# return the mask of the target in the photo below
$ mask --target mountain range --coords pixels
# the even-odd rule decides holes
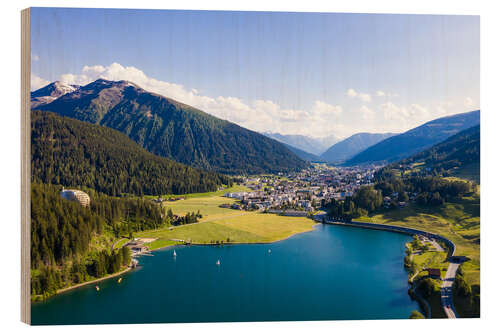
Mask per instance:
[[[430,121],[422,125],[401,134],[392,136],[368,148],[346,161],[345,165],[354,165],[366,163],[383,162],[393,162],[410,156],[445,140],[463,130],[479,124],[480,120],[480,110],[469,112],[440,118]]]
[[[306,161],[311,162],[325,162],[319,156],[302,150],[293,146],[286,144],[287,143],[282,143],[283,145],[300,158]]]
[[[326,136],[328,137],[317,138],[301,135],[287,135],[278,133],[264,132],[263,134],[278,141],[299,149],[307,153],[319,156],[323,152],[329,147],[333,144],[339,141],[338,137],[334,135]]]
[[[477,125],[460,132],[450,137],[444,141],[435,145],[430,148],[409,157],[395,164],[404,166],[421,165],[418,167],[427,169],[431,172],[435,171],[439,174],[445,173],[456,176],[479,182],[480,178],[480,125]]]
[[[381,141],[394,135],[396,135],[392,133],[357,133],[333,145],[320,155],[320,158],[325,161],[330,162],[336,163],[344,161],[350,158],[369,147],[376,144]]]
[[[192,166],[206,170],[230,174],[250,174],[282,172],[304,169],[309,164],[298,157],[283,145],[275,140],[227,121],[219,119],[193,107],[145,90],[128,81],[111,81],[99,79],[84,86],[77,87],[47,103],[35,105],[33,110],[51,111],[60,115],[115,129],[123,133],[150,152]],[[32,98],[39,98],[54,88],[45,87],[32,93]],[[52,86],[61,87],[56,81]]]

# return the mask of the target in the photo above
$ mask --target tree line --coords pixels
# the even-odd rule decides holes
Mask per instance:
[[[46,184],[31,183],[31,249],[32,291],[33,295],[51,295],[58,289],[69,284],[78,283],[110,273],[116,272],[129,263],[130,257],[129,248],[111,252],[111,249],[101,250],[91,246],[91,240],[105,234],[112,234],[114,238],[127,236],[136,231],[158,228],[173,221],[164,212],[161,206],[148,200],[137,198],[114,198],[90,189],[86,189],[91,198],[90,206],[86,208],[75,202],[62,199],[60,195],[61,186]],[[197,215],[192,213],[187,220],[192,221],[191,215]]]
[[[232,186],[233,182],[230,177],[212,172],[199,170],[150,153],[121,133],[112,129],[79,121],[74,119],[64,118],[50,112],[33,111],[31,123],[31,151],[32,155],[31,166],[33,182],[56,184],[67,186],[84,186],[112,196],[119,196],[125,193],[139,195],[184,194],[189,193],[215,191],[222,185]]]
[[[34,299],[40,298],[44,299],[54,294],[60,289],[72,284],[76,284],[91,280],[93,278],[99,278],[108,274],[112,274],[120,271],[123,267],[127,267],[130,263],[131,257],[131,253],[129,247],[123,247],[111,253],[105,250],[95,253],[87,258],[75,258],[71,265],[64,265],[60,268],[52,266],[44,266],[32,273],[31,280],[31,293]]]
[[[445,179],[438,177],[411,177],[403,178],[397,177],[392,173],[379,173],[376,177],[377,180],[374,185],[362,186],[352,197],[348,197],[343,200],[337,200],[333,199],[328,202],[323,202],[323,207],[327,209],[329,216],[339,219],[349,219],[356,218],[370,214],[380,209],[384,204],[384,198],[389,196],[390,200],[388,208],[394,208],[398,207],[398,202],[406,202],[410,199],[408,193],[417,195],[414,198],[417,204],[431,206],[438,206],[444,204],[445,202],[460,198],[466,194],[475,190],[476,185],[472,183],[456,180]],[[397,196],[392,196],[397,192]]]
[[[420,173],[426,174],[447,176],[453,174],[454,170],[471,164],[480,162],[480,124],[460,132],[444,141],[428,149],[414,155],[390,166],[390,168],[398,167],[403,170],[411,170],[411,165],[418,162],[424,164]]]
[[[200,218],[202,218],[202,215],[199,210],[195,213],[196,212],[189,212],[184,216],[179,216],[173,215],[173,213],[171,209],[169,209],[167,213],[168,220],[170,221],[170,224],[175,226],[187,224],[197,223]]]
[[[337,200],[333,199],[325,205],[329,216],[337,219],[348,220],[372,213],[378,209],[383,205],[383,200],[381,191],[375,189],[371,186],[364,186],[357,190],[352,197],[347,197],[343,200]]]

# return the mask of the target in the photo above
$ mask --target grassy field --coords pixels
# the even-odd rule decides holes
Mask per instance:
[[[232,204],[235,200],[235,199],[218,196],[208,196],[206,197],[197,197],[170,202],[166,202],[162,205],[168,209],[172,209],[173,213],[177,215],[184,215],[189,212],[196,212],[199,210],[203,217],[199,221],[204,222],[211,221],[226,217],[237,216],[248,212],[218,207],[222,204]]]
[[[469,284],[479,284],[480,266],[480,200],[478,193],[463,198],[454,202],[445,203],[442,207],[423,207],[413,204],[404,208],[386,211],[366,217],[359,218],[360,221],[397,225],[426,230],[443,235],[453,241],[457,247],[456,255],[461,255],[466,256],[472,260],[463,263],[464,276]]]
[[[156,249],[174,245],[180,244],[181,242],[169,240],[170,239],[158,239],[154,241],[147,244],[147,245],[150,250],[154,250]]]
[[[221,191],[192,195],[185,200],[180,200],[172,202],[165,202],[164,206],[168,209],[172,209],[173,213],[179,215],[184,215],[189,212],[195,212],[199,210],[203,217],[200,219],[200,223],[184,225],[170,228],[166,227],[161,229],[141,232],[136,234],[137,237],[158,238],[150,244],[150,248],[158,248],[175,244],[172,239],[188,240],[195,243],[209,244],[215,242],[224,242],[239,243],[250,243],[271,242],[284,239],[294,234],[312,230],[314,223],[311,219],[298,217],[287,217],[261,213],[236,210],[218,207],[222,204],[232,204],[234,199],[221,196],[226,192],[247,191],[247,187],[237,186],[231,188]]]
[[[414,255],[412,260],[416,266],[416,271],[419,272],[414,278],[414,280],[418,280],[420,278],[425,277],[429,274],[422,269],[429,268],[433,268],[440,269],[441,273],[441,278],[445,277],[447,268],[449,263],[446,261],[447,255],[445,252],[428,251],[418,255]]]
[[[212,221],[186,225],[172,228],[166,228],[138,233],[137,237],[144,237],[159,238],[153,244],[157,242],[175,239],[189,240],[194,243],[199,243],[208,244],[219,241],[235,243],[249,243],[272,242],[284,239],[294,234],[302,232],[311,231],[315,223],[310,219],[297,217],[285,217],[272,214],[266,214],[254,212],[250,212],[243,215],[221,217]]]

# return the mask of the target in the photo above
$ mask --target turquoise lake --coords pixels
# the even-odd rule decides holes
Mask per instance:
[[[418,309],[418,304],[410,299],[407,292],[407,275],[403,266],[405,243],[411,240],[409,236],[383,231],[320,224],[311,232],[300,234],[274,244],[175,247],[177,258],[172,255],[174,248],[155,251],[153,256],[139,257],[140,267],[124,275],[121,284],[115,278],[100,282],[100,291],[96,291],[93,284],[54,297],[45,302],[32,305],[32,324],[172,323],[177,322],[259,321],[310,320],[407,319],[412,310]]]

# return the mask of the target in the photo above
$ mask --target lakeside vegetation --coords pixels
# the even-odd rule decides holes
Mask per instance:
[[[158,205],[149,198],[130,197],[120,198],[111,197],[86,188],[91,198],[91,203],[88,208],[82,207],[78,203],[62,199],[59,193],[62,186],[32,183],[32,277],[31,277],[33,301],[46,299],[61,289],[116,273],[126,268],[130,262],[130,250],[124,246],[130,239],[137,237],[155,238],[146,245],[151,250],[184,243],[178,240],[188,240],[193,243],[206,244],[241,243],[260,243],[277,241],[298,233],[312,230],[314,222],[306,218],[289,217],[253,212],[245,212],[219,207],[222,203],[233,203],[234,199],[219,196],[229,191],[245,190],[241,185],[209,193],[195,194],[184,200],[168,201]]]
[[[479,192],[474,192],[463,197],[444,204],[440,206],[431,207],[414,204],[402,208],[378,212],[356,219],[361,221],[402,226],[430,231],[441,235],[453,241],[456,246],[456,256],[465,256],[469,259],[462,264],[454,285],[453,296],[455,307],[460,317],[479,317],[480,261],[480,226],[479,207],[480,203]],[[413,255],[410,264],[405,258],[405,265],[409,271],[410,278],[414,273],[419,272],[414,278],[414,282],[419,287],[421,282],[429,280],[426,273],[420,271],[423,267],[440,269],[443,279],[449,263],[444,253],[431,252],[427,249],[421,249],[421,254]],[[440,296],[437,282],[425,282],[423,294],[431,307],[432,318],[444,318]]]
[[[476,183],[454,177],[429,176],[422,173],[390,166],[381,169],[374,174],[375,185],[361,187],[352,197],[341,201],[333,201],[323,203],[330,217],[343,220],[350,220],[354,218],[359,221],[400,226],[428,231],[446,237],[456,245],[455,255],[467,257],[466,261],[461,264],[460,271],[453,286],[453,295],[457,305],[456,310],[460,317],[479,317],[480,281],[480,187]],[[430,306],[433,319],[445,317],[440,298],[440,283],[428,278],[423,268],[433,268],[439,270],[441,279],[445,275],[448,263],[446,254],[430,252],[425,248],[421,248],[414,252],[415,244],[408,246],[409,255],[405,259],[405,266],[409,272],[409,281],[416,285],[415,292],[422,296]],[[460,156],[460,161],[468,162],[478,156],[477,140],[469,139],[473,143],[460,150],[456,150],[454,154],[439,154],[440,145],[430,152],[418,155],[427,158],[426,163],[409,158],[414,168],[421,168],[432,161],[437,163],[442,170],[443,165],[455,165],[460,164],[455,157],[452,162],[446,159],[451,156]],[[472,131],[477,136],[478,127]]]
[[[272,242],[284,239],[294,234],[312,230],[314,224],[313,220],[303,217],[288,217],[262,213],[236,210],[220,207],[220,205],[234,203],[235,199],[220,196],[228,190],[202,195],[194,195],[184,200],[163,203],[164,207],[177,215],[182,215],[198,209],[202,216],[199,223],[172,228],[168,227],[136,233],[136,237],[157,238],[154,242],[147,244],[151,248],[159,248],[161,243],[167,246],[177,243],[172,239],[189,241],[193,243],[204,244],[245,243],[257,243]],[[231,191],[241,191],[247,188],[239,186],[233,186]]]
[[[96,126],[90,129],[75,120],[63,121],[54,115],[34,115],[39,132],[34,131],[34,179],[51,183],[72,184],[82,183],[81,188],[90,194],[91,204],[88,209],[62,199],[58,193],[63,186],[32,183],[32,268],[31,285],[33,300],[45,299],[63,288],[111,275],[128,267],[130,260],[130,250],[124,246],[133,237],[151,238],[147,245],[150,250],[184,243],[203,244],[267,243],[282,240],[295,234],[312,230],[315,223],[306,217],[290,217],[224,208],[237,201],[223,196],[227,192],[252,191],[247,187],[233,183],[235,179],[197,170],[157,157],[152,159],[133,142],[120,148],[112,139],[98,143],[101,132],[109,130]],[[411,160],[411,169],[384,167],[375,174],[375,185],[362,186],[354,192],[354,196],[322,203],[331,217],[397,225],[430,231],[448,238],[456,244],[456,255],[466,256],[469,260],[462,264],[453,288],[453,293],[457,311],[461,317],[475,317],[479,315],[480,291],[479,282],[480,204],[479,185],[453,177],[437,177],[436,169],[430,176],[421,172],[429,161]],[[409,244],[405,265],[409,272],[409,279],[416,286],[411,292],[425,299],[430,307],[433,318],[445,317],[440,298],[440,284],[427,275],[425,268],[438,268],[442,279],[447,269],[446,253],[435,251],[415,241]],[[432,154],[423,155],[442,166],[446,162],[436,151]],[[248,186],[269,192],[270,186],[258,187],[258,180]],[[476,156],[477,150],[467,150],[461,155]],[[109,174],[118,174],[128,182],[118,181]],[[44,161],[36,156],[45,156],[48,152],[51,157]],[[53,142],[65,142],[65,150]],[[81,168],[88,169],[89,174],[79,172]],[[410,317],[419,318],[421,314],[412,313]],[[151,173],[155,181],[147,182]],[[97,174],[96,169],[104,170],[102,174]],[[176,180],[165,178],[167,174]]]
[[[215,220],[173,228],[165,228],[137,233],[137,237],[155,238],[159,239],[152,243],[155,245],[162,241],[166,241],[175,239],[187,241],[196,244],[252,243],[265,243],[272,242],[284,239],[298,233],[314,230],[313,229],[315,222],[310,219],[303,217],[287,217],[270,214],[251,212],[243,215],[230,217],[220,217]],[[172,245],[167,242],[165,246]]]
[[[479,194],[474,193],[452,202],[449,202],[437,207],[429,207],[412,204],[403,208],[378,212],[358,218],[359,221],[396,225],[430,231],[441,235],[449,239],[456,244],[456,256],[467,256],[470,260],[462,264],[466,281],[471,285],[479,283],[480,261],[479,246],[480,228],[479,205],[480,203]]]
[[[55,293],[59,289],[115,273],[128,266],[130,262],[130,250],[126,247],[118,247],[112,248],[113,243],[123,237],[130,237],[133,232],[147,228],[158,227],[168,222],[166,217],[162,217],[162,212],[159,206],[148,201],[140,199],[122,198],[113,198],[90,190],[91,202],[90,207],[86,208],[75,202],[64,200],[60,195],[61,186],[32,183],[31,188],[31,291],[34,300],[44,299]]]

